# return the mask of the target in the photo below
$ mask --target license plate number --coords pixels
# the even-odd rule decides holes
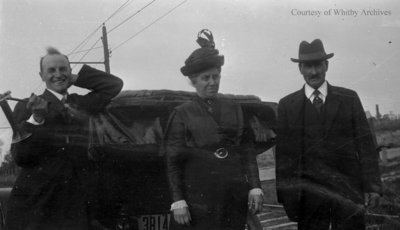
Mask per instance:
[[[139,230],[168,230],[169,228],[169,214],[161,214],[159,215],[143,215],[139,217],[138,226],[139,224]]]

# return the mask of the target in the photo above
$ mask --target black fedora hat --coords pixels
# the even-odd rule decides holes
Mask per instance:
[[[320,39],[316,39],[310,43],[306,41],[302,41],[299,46],[299,59],[291,58],[292,61],[297,63],[306,62],[310,62],[326,60],[334,56],[334,53],[326,54],[322,41]]]
[[[212,32],[206,29],[202,29],[198,34],[197,42],[201,47],[192,52],[185,62],[185,66],[181,67],[181,71],[184,76],[189,76],[214,67],[221,67],[224,63],[224,56],[219,54],[219,50],[215,49],[215,45],[213,37]]]

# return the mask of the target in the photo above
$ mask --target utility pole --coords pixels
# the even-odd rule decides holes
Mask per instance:
[[[376,104],[376,117],[378,121],[380,121],[382,117],[379,110],[379,106],[380,105]]]
[[[106,73],[110,73],[110,68],[109,55],[110,53],[108,47],[107,31],[104,23],[103,22],[102,32],[103,36],[102,38],[104,53],[104,61],[105,69]]]
[[[70,64],[104,64],[105,66],[105,71],[106,73],[110,73],[110,63],[109,59],[110,57],[110,53],[108,47],[107,31],[104,23],[103,22],[102,31],[102,37],[101,37],[103,44],[104,58],[104,62],[92,62],[88,61],[84,62],[70,62]]]

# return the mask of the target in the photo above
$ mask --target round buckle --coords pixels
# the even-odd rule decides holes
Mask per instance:
[[[229,154],[227,149],[223,148],[221,148],[217,149],[214,153],[214,154],[217,158],[222,159],[226,158]]]

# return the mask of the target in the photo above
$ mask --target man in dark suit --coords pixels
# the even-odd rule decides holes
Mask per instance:
[[[283,204],[290,219],[297,222],[300,230],[329,229],[330,224],[333,229],[365,229],[364,217],[365,207],[377,205],[381,191],[381,184],[378,163],[378,156],[364,111],[359,98],[356,92],[345,88],[332,86],[324,79],[328,68],[328,59],[332,57],[334,53],[326,54],[321,40],[317,39],[310,43],[302,41],[299,48],[299,59],[290,59],[297,63],[306,83],[303,88],[281,99],[278,108],[278,121],[276,153],[276,177],[278,201]]]
[[[71,73],[70,63],[67,57],[54,48],[48,48],[47,53],[40,61],[40,76],[46,85],[46,89],[42,95],[37,96],[32,94],[27,103],[19,102],[14,109],[14,115],[21,129],[32,134],[28,138],[12,145],[13,156],[18,166],[22,168],[13,188],[8,205],[6,224],[6,229],[103,229],[95,217],[93,208],[94,196],[88,190],[94,191],[95,183],[90,184],[95,178],[88,157],[88,150],[89,144],[88,137],[89,131],[88,126],[89,116],[97,113],[105,107],[121,90],[123,83],[120,79],[114,76],[84,65],[77,75]],[[68,89],[72,85],[90,90],[86,95],[68,94]]]

